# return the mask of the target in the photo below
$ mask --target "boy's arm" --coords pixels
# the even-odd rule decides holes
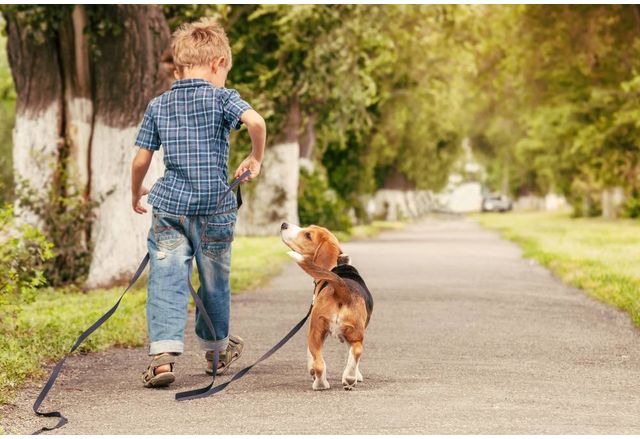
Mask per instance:
[[[263,158],[266,141],[266,124],[263,118],[253,109],[248,109],[241,115],[240,119],[247,127],[252,144],[252,153],[240,164],[233,177],[238,178],[245,170],[251,170],[251,175],[245,181],[251,180],[259,175]]]
[[[137,153],[134,158],[132,163],[131,174],[132,206],[134,211],[139,214],[147,213],[147,211],[140,203],[141,197],[149,193],[148,189],[142,186],[143,181],[151,162],[154,152],[155,151],[143,148],[139,148]]]

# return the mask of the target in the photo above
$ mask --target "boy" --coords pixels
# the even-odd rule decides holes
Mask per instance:
[[[213,323],[217,339],[212,335],[202,317],[196,311],[196,335],[208,361],[207,372],[212,374],[213,351],[220,351],[219,373],[223,373],[242,352],[243,340],[229,335],[230,286],[229,281],[231,245],[238,203],[232,193],[220,202],[215,215],[211,216],[218,200],[228,187],[227,165],[229,145],[228,137],[230,129],[239,129],[243,122],[247,127],[252,143],[252,152],[235,171],[234,178],[250,169],[252,179],[259,175],[266,139],[265,120],[243,100],[235,90],[223,88],[232,63],[229,43],[223,28],[208,18],[197,22],[183,25],[173,34],[172,47],[176,80],[170,90],[152,100],[146,109],[136,142],[139,149],[132,163],[132,207],[137,214],[147,213],[140,203],[140,198],[149,193],[148,203],[153,206],[152,224],[148,237],[150,268],[148,284],[147,315],[150,342],[149,355],[154,357],[143,376],[144,387],[166,386],[174,381],[173,366],[176,356],[182,353],[189,295],[186,278],[191,275],[191,259],[195,256],[202,285],[198,292]],[[165,173],[149,191],[141,186],[153,155],[161,144],[164,149]]]

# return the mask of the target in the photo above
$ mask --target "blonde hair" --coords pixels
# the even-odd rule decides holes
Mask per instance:
[[[183,73],[183,69],[199,65],[207,65],[218,58],[224,57],[226,67],[231,68],[232,60],[231,51],[228,39],[223,27],[212,18],[203,18],[195,22],[182,24],[173,34],[172,43],[173,61],[175,66],[179,73]]]

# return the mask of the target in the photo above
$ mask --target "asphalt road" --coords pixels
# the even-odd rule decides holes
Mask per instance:
[[[188,329],[187,352],[177,363],[177,382],[168,390],[144,389],[139,378],[148,361],[144,349],[120,349],[72,358],[44,408],[61,410],[71,421],[59,434],[114,434],[273,434],[419,433],[423,434],[640,433],[640,333],[624,313],[595,301],[576,289],[563,285],[545,269],[522,257],[518,247],[479,227],[468,219],[429,219],[400,231],[386,233],[377,238],[343,245],[374,294],[375,307],[367,335],[361,368],[365,381],[349,393],[341,389],[340,380],[347,356],[346,346],[330,338],[325,348],[330,390],[314,393],[306,367],[305,334],[300,334],[273,357],[222,393],[205,400],[175,403],[174,392],[206,384],[209,378],[204,375],[204,359]],[[232,308],[232,330],[247,341],[247,349],[235,368],[249,364],[281,338],[306,312],[312,291],[311,280],[293,262],[265,288],[234,297]],[[34,417],[29,410],[38,388],[26,388],[13,404],[4,408],[1,423],[8,432],[27,433],[53,421]]]

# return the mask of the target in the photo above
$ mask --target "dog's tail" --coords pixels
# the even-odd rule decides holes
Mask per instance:
[[[318,266],[301,255],[296,252],[288,252],[295,259],[299,266],[313,278],[316,282],[327,282],[332,287],[334,294],[338,300],[344,303],[349,303],[351,300],[351,296],[349,292],[349,288],[341,277],[334,273]]]

